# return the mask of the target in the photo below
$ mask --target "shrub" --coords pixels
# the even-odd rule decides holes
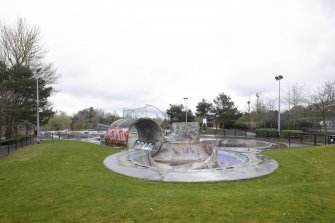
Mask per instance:
[[[269,128],[262,128],[260,129],[256,129],[256,137],[278,137],[278,133],[277,129]]]
[[[248,125],[244,123],[240,122],[237,122],[233,124],[232,128],[242,130],[247,130],[248,129]]]
[[[288,138],[289,134],[292,136],[299,136],[303,133],[305,133],[301,130],[283,130],[281,133],[281,137],[286,138]]]

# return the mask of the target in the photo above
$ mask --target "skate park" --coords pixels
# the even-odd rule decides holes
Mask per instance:
[[[105,140],[107,144],[123,146],[122,151],[107,157],[104,161],[104,165],[112,171],[132,177],[150,180],[172,182],[192,182],[225,181],[238,180],[259,177],[272,173],[279,167],[278,163],[274,160],[262,155],[262,151],[272,146],[271,142],[257,141],[255,139],[225,138],[218,138],[199,135],[200,129],[199,124],[195,122],[173,123],[171,133],[166,136],[156,121],[149,118],[136,118],[132,119],[121,119],[112,124],[107,132]]]

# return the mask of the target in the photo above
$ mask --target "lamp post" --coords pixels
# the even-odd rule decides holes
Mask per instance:
[[[278,135],[280,135],[280,80],[283,79],[283,76],[281,75],[278,76],[277,77],[276,75],[275,80],[279,82],[279,93],[278,108]]]
[[[256,129],[259,124],[260,127],[262,123],[261,119],[262,120],[260,117],[260,111],[259,106],[260,108],[259,103],[259,93],[256,93],[256,114],[257,112],[256,121]]]
[[[42,68],[38,68],[36,71],[36,98],[37,110],[36,108],[37,112],[37,118],[36,122],[37,126],[36,132],[37,130],[36,139],[36,140],[39,145],[40,141],[39,134],[40,130],[40,126],[39,113],[39,87],[38,82],[39,78],[38,75],[41,70],[42,70]]]
[[[256,110],[258,114],[259,112],[259,93],[256,93],[256,99],[257,97],[256,102]]]
[[[183,99],[185,100],[185,104],[186,104],[185,108],[186,120],[186,124],[187,122],[187,101],[188,97],[184,97]]]
[[[250,130],[250,101],[251,100],[247,101],[248,107],[248,127]]]

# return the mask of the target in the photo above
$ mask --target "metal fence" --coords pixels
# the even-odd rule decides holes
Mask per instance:
[[[322,133],[303,133],[283,132],[279,134],[275,131],[271,131],[251,132],[243,130],[225,129],[211,129],[209,128],[202,132],[203,136],[207,134],[210,135],[226,137],[239,137],[256,138],[262,140],[283,143],[289,146],[304,145],[309,146],[307,145],[315,146],[320,145],[335,144],[335,135],[329,135]]]
[[[0,146],[0,157],[8,155],[18,150],[35,142],[35,140],[33,136],[29,136],[31,137],[27,137],[26,140],[13,144],[9,145],[4,145]]]
[[[218,129],[208,128],[205,130],[201,130],[201,134],[215,135],[222,136],[245,137],[249,136],[250,135],[248,131],[244,130],[226,129]]]
[[[77,140],[88,141],[93,142],[99,144],[104,141],[104,133],[98,133],[100,132],[95,133],[85,132],[56,132],[58,133],[50,132],[44,132],[39,135],[40,140]],[[0,157],[2,157],[10,154],[22,148],[31,144],[36,143],[36,136],[31,135],[33,136],[27,137],[24,141],[9,145],[6,145],[0,146]]]
[[[93,133],[87,132],[45,132],[40,135],[40,139],[43,140],[61,139],[64,140],[95,140],[100,141],[104,138],[105,134],[106,133],[100,132]]]
[[[328,135],[320,133],[291,133],[289,132],[284,134],[280,134],[272,132],[270,132],[265,134],[261,134],[261,135],[256,133],[256,138],[261,139],[259,138],[264,139],[268,141],[275,141],[287,144],[289,146],[297,144],[306,145],[315,145],[313,146],[322,145],[333,144],[335,143],[333,135]]]

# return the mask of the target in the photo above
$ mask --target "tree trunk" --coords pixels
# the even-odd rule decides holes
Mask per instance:
[[[12,125],[12,120],[11,118],[7,118],[6,126],[5,131],[5,135],[6,139],[12,137],[13,133],[12,128],[13,130]]]
[[[326,118],[324,117],[322,117],[323,121],[324,132],[327,136],[328,134],[327,126],[326,122]]]

